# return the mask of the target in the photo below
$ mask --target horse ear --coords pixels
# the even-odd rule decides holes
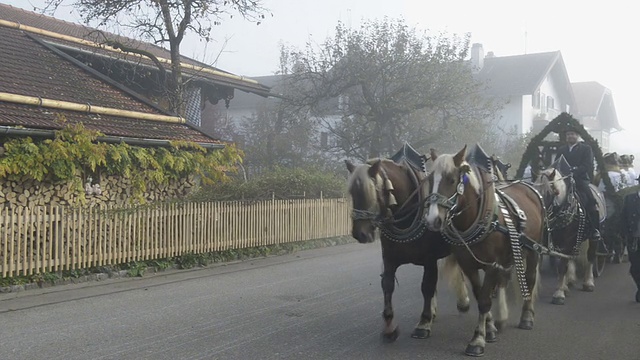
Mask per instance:
[[[376,162],[372,164],[368,171],[368,173],[371,178],[375,178],[376,176],[379,172],[381,164],[381,160],[377,160]]]
[[[349,160],[344,160],[346,166],[349,172],[352,173],[355,169],[355,165]]]
[[[436,149],[431,148],[430,151],[430,157],[432,161],[435,161],[438,156],[435,150]]]
[[[454,163],[456,167],[459,167],[462,162],[463,162],[466,156],[467,145],[465,144],[463,148],[454,156]]]
[[[551,179],[555,179],[557,169],[556,171],[555,167],[552,172],[550,174],[549,178]]]

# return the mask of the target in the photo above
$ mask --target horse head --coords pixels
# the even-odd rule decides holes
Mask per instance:
[[[568,188],[563,175],[554,167],[551,167],[547,169],[541,170],[535,182],[536,186],[545,200],[545,205],[548,206],[554,203],[557,205],[563,205],[567,200]]]
[[[471,165],[465,161],[466,156],[467,146],[465,145],[457,154],[445,154],[434,157],[433,169],[430,175],[431,179],[431,184],[430,195],[427,201],[427,210],[425,214],[425,219],[428,227],[434,231],[441,231],[446,224],[448,219],[464,210],[468,199],[465,198],[472,195],[477,199],[481,192],[480,181],[476,175],[472,170]]]
[[[373,159],[363,164],[355,165],[346,159],[345,163],[350,173],[348,181],[348,191],[352,200],[352,236],[361,243],[368,243],[374,241],[374,235],[376,227],[393,217],[393,212],[407,201],[410,193],[414,190],[415,186],[408,177],[406,168],[389,160]]]

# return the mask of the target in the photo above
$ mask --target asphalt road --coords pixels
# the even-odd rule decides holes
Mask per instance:
[[[477,317],[475,302],[468,314],[459,314],[455,308],[455,300],[444,282],[439,284],[438,315],[431,338],[424,340],[411,339],[409,334],[419,317],[422,303],[419,287],[422,269],[411,265],[400,267],[394,300],[395,310],[401,332],[399,339],[391,345],[380,340],[382,301],[380,282],[381,260],[379,243],[365,245],[354,244],[301,252],[296,254],[190,271],[169,271],[136,279],[112,280],[0,295],[0,359],[392,359],[464,359],[463,351],[467,342],[471,338]],[[520,307],[512,305],[510,326],[500,335],[497,343],[487,345],[485,359],[589,359],[640,360],[640,305],[633,301],[635,290],[628,273],[628,264],[614,265],[608,264],[603,277],[596,279],[596,292],[588,294],[574,289],[563,306],[549,304],[555,281],[550,272],[544,272],[542,293],[537,305],[535,330],[529,331],[516,329]]]

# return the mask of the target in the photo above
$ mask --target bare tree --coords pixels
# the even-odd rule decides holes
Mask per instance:
[[[305,49],[292,51],[287,58],[288,64],[287,72],[291,74],[286,101],[300,110],[315,115],[334,136],[336,149],[345,156],[362,158],[387,155],[397,150],[405,140],[425,146],[446,134],[453,134],[455,128],[464,128],[464,124],[492,117],[500,107],[482,96],[483,85],[475,79],[466,60],[470,36],[429,35],[410,27],[402,20],[385,19],[381,21],[367,21],[358,29],[352,29],[341,23],[337,24],[335,36],[319,46],[308,44]]]
[[[140,36],[153,40],[155,44],[168,44],[171,56],[171,79],[168,83],[168,92],[171,110],[180,114],[184,114],[184,101],[183,96],[184,86],[181,63],[180,46],[186,34],[193,33],[207,42],[211,41],[213,26],[220,24],[224,15],[231,16],[236,13],[258,24],[264,19],[266,10],[262,5],[260,0],[81,0],[46,0],[44,11],[53,12],[63,3],[70,2],[78,11],[85,23],[97,21],[100,27],[109,24],[131,28]],[[112,39],[110,45],[122,46]],[[154,61],[163,73],[162,65]]]

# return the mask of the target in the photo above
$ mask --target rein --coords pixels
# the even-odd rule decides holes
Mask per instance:
[[[464,234],[453,225],[452,220],[470,207],[470,203],[457,211],[457,203],[458,197],[464,193],[464,188],[459,186],[456,192],[448,199],[444,196],[437,193],[433,193],[431,198],[435,203],[448,209],[446,217],[446,225],[443,232],[444,237],[453,245],[463,245],[467,250],[473,259],[480,264],[497,270],[503,272],[510,272],[514,266],[505,267],[496,261],[490,262],[480,260],[469,246],[485,239],[491,233],[492,228],[496,226],[498,206],[497,205],[495,191],[486,191],[485,186],[493,187],[495,183],[502,181],[494,179],[487,180],[480,174],[482,181],[482,192],[476,195],[474,202],[479,203],[479,211],[475,221]],[[494,194],[493,198],[493,202],[486,200],[486,194]],[[494,208],[489,212],[488,207]],[[459,184],[465,185],[461,181]],[[482,216],[485,212],[487,216]]]
[[[497,202],[494,196],[486,196],[486,194],[495,194],[494,184],[494,180],[487,180],[479,169],[473,168],[482,185],[480,191],[476,196],[475,202],[478,202],[478,213],[472,225],[467,229],[463,231],[457,230],[453,224],[453,219],[469,208],[470,204],[462,208],[458,209],[458,197],[464,194],[464,187],[467,181],[464,180],[465,174],[462,174],[455,193],[451,197],[447,198],[439,193],[433,192],[429,198],[429,204],[436,204],[448,209],[445,219],[446,225],[442,231],[445,239],[452,245],[461,245],[461,243],[467,246],[482,241],[492,232],[491,230],[496,226],[495,221],[498,211]],[[486,191],[485,186],[489,184],[490,189],[494,189],[493,191]]]
[[[578,203],[574,189],[574,186],[572,186],[566,191],[564,202],[558,204],[556,201],[557,198],[552,198],[549,204],[544,204],[547,208],[546,213],[549,229],[560,229],[565,227],[575,220],[575,216],[579,215]],[[544,176],[549,183],[551,190],[556,197],[560,194],[554,184],[559,181],[563,181],[567,179],[571,179],[571,186],[573,184],[573,179],[572,175],[563,176],[558,179],[551,179],[548,175],[543,173],[539,176]]]
[[[352,209],[352,220],[367,220],[372,222],[374,226],[379,228],[381,232],[385,237],[394,242],[403,243],[413,241],[422,236],[427,229],[422,219],[423,200],[424,196],[422,193],[423,186],[427,178],[419,179],[414,169],[409,164],[406,170],[411,181],[416,187],[397,210],[391,210],[391,205],[397,205],[395,197],[393,193],[393,185],[389,179],[385,169],[381,168],[380,175],[382,179],[382,186],[376,185],[376,205],[366,210],[356,209]],[[398,228],[395,225],[405,222],[413,218],[411,224],[406,228]],[[416,198],[415,204],[408,204]]]
[[[416,240],[423,235],[426,230],[426,226],[423,222],[422,205],[424,197],[421,190],[427,178],[420,180],[417,176],[415,170],[411,166],[407,166],[407,171],[410,175],[412,181],[416,188],[407,198],[399,209],[394,212],[384,220],[380,227],[381,233],[385,235],[388,239],[394,242],[403,243]],[[393,225],[401,223],[411,218],[414,211],[413,219],[409,227],[405,229],[399,228]],[[409,207],[406,206],[417,195],[416,204]],[[405,210],[407,214],[399,218],[398,217]]]

